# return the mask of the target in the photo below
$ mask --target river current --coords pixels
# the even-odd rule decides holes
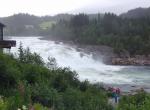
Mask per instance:
[[[123,84],[142,85],[149,85],[150,83],[150,69],[149,67],[127,66],[115,66],[107,65],[102,62],[102,60],[94,60],[91,54],[88,54],[81,51],[80,52],[76,50],[77,49],[69,45],[62,42],[58,42],[47,40],[42,40],[38,39],[41,37],[11,37],[10,39],[16,40],[17,42],[17,46],[12,48],[11,51],[13,53],[17,53],[20,42],[22,42],[24,48],[29,47],[32,52],[36,52],[40,54],[42,58],[46,61],[49,56],[54,57],[55,57],[57,62],[59,66],[64,67],[69,67],[73,70],[74,70],[78,73],[79,77],[80,80],[84,80],[86,79],[90,81],[91,82],[99,82],[107,84]],[[81,55],[82,52],[82,57]]]

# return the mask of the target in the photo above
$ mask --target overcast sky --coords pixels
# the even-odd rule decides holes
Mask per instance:
[[[113,12],[119,14],[123,12],[126,12],[127,10],[139,7],[150,7],[150,0],[0,0],[1,5],[0,8],[0,15],[1,17],[8,16],[19,13],[27,13],[36,15],[40,16],[47,15],[53,15],[61,13],[77,13],[82,12],[89,13],[93,13],[102,12],[100,13],[109,12]]]

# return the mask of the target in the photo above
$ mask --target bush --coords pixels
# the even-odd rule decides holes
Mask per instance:
[[[4,100],[1,95],[0,97],[0,110],[7,110],[7,102],[5,101]]]
[[[37,110],[48,110],[48,108],[42,106],[41,104],[35,103],[33,106],[34,109]]]
[[[126,96],[122,97],[118,106],[117,110],[148,110],[150,106],[150,95],[145,93],[146,92],[139,92],[138,94],[131,96]]]

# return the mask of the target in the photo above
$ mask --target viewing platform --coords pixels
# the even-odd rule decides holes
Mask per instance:
[[[16,45],[16,41],[14,40],[0,40],[0,48],[9,48],[10,50],[11,47],[15,47]]]
[[[3,28],[6,27],[4,24],[0,23],[0,48],[6,48],[10,49],[11,47],[15,47],[16,45],[16,41],[14,40],[4,40],[3,37]]]

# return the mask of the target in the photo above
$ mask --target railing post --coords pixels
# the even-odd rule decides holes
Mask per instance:
[[[3,39],[3,27],[0,27],[0,41],[4,40]],[[4,48],[0,47],[0,50],[3,54],[3,49]]]
[[[3,40],[3,28],[0,28],[0,40]]]

